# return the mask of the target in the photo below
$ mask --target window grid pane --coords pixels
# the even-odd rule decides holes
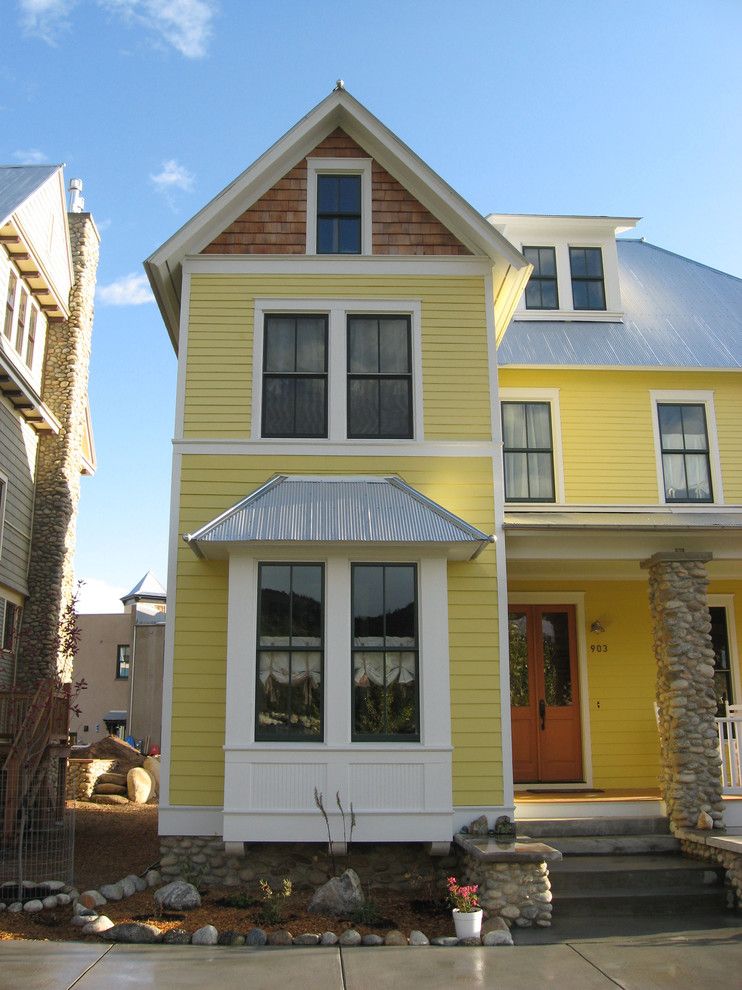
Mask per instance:
[[[352,569],[352,739],[357,740],[380,740],[419,741],[418,643],[417,634],[417,574],[415,564],[385,565],[353,564]]]
[[[328,175],[317,175],[317,254],[361,254],[361,175]]]
[[[555,492],[553,462],[553,446],[550,402],[511,402],[502,402],[505,496],[507,501],[519,501],[555,502]]]
[[[661,403],[657,405],[665,495],[666,502],[713,502],[710,466],[710,456],[705,407],[703,403]]]
[[[323,438],[327,436],[327,342],[328,320],[326,316],[273,314],[265,316],[263,371],[262,437],[302,437]]]
[[[555,251],[554,247],[523,247],[523,253],[526,258],[534,267],[526,288],[525,300],[527,309],[558,309],[558,295]]]
[[[308,741],[323,741],[323,653],[324,633],[323,568],[321,564],[261,564],[259,568],[256,665],[256,710],[255,741],[304,739]]]
[[[347,425],[349,438],[370,438],[411,439],[413,435],[411,348],[411,322],[408,316],[349,316],[347,327],[348,378],[347,385]]]
[[[573,305],[576,310],[605,310],[606,306],[602,252],[599,247],[569,247],[573,301]]]

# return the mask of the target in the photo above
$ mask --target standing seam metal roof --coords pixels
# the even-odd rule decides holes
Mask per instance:
[[[422,543],[483,543],[492,541],[492,537],[472,526],[395,477],[314,478],[278,476],[195,533],[184,536],[187,543],[261,542]]]
[[[0,224],[4,223],[48,178],[62,167],[58,165],[17,165],[5,165],[0,167]]]
[[[498,351],[499,365],[545,365],[710,368],[742,368],[742,280],[640,240],[618,239],[619,276],[624,323],[512,320]]]

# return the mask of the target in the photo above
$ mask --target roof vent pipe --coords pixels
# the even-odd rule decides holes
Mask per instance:
[[[80,213],[84,212],[85,202],[82,192],[83,184],[82,180],[78,178],[72,178],[69,183],[69,213]]]

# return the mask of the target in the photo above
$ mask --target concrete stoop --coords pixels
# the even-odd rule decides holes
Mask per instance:
[[[695,911],[723,910],[728,905],[723,870],[709,863],[680,855],[678,840],[670,834],[666,818],[605,818],[560,820],[536,819],[519,823],[519,831],[561,850],[565,859],[549,866],[556,918],[562,913],[663,914],[680,910]]]

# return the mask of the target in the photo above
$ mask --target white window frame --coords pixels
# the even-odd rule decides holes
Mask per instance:
[[[707,511],[710,506],[724,504],[721,466],[717,433],[714,403],[714,394],[712,390],[650,390],[650,397],[659,504],[672,506],[677,511],[683,510]],[[660,432],[658,406],[663,403],[697,405],[705,406],[706,428],[709,445],[709,457],[712,491],[712,501],[703,503],[693,502],[668,502],[666,497]]]
[[[344,443],[363,446],[386,445],[407,445],[423,441],[422,369],[421,322],[422,306],[419,300],[320,299],[316,298],[300,299],[265,298],[255,300],[253,332],[253,388],[251,424],[251,439],[286,445],[301,441],[310,452],[331,443]],[[367,315],[371,314],[405,316],[410,318],[412,359],[412,385],[413,437],[405,439],[349,439],[347,435],[347,318],[352,315]],[[265,316],[274,313],[291,313],[328,316],[327,386],[328,436],[324,438],[262,438],[262,383]]]
[[[8,485],[8,476],[0,471],[0,557],[2,554],[4,533]]]
[[[24,273],[13,264],[11,260],[7,258],[6,273],[2,293],[3,309],[0,321],[0,346],[9,354],[16,365],[20,364],[33,374],[39,360],[38,355],[39,349],[45,347],[45,338],[47,326],[45,314],[36,301],[30,288],[24,279]],[[7,288],[11,271],[15,276],[17,281],[15,291],[10,337],[6,337],[3,331],[6,310]],[[35,310],[36,316],[36,330],[33,360],[29,365],[26,358],[31,315]],[[16,345],[17,341],[21,295],[24,291],[27,298],[20,350]]]
[[[553,466],[555,497],[554,502],[505,502],[506,505],[520,511],[535,508],[541,509],[561,506],[565,504],[565,499],[561,420],[558,388],[501,388],[499,392],[498,412],[500,416],[500,431],[502,437],[502,412],[501,407],[503,402],[535,402],[548,403],[550,407],[553,455]],[[503,492],[505,491],[504,478],[504,438],[502,444],[501,469],[503,473]]]
[[[372,158],[307,158],[307,206],[306,255],[317,255],[317,178],[318,174],[347,175],[361,175],[361,255],[372,255]],[[343,254],[336,256],[345,258],[351,256]]]

